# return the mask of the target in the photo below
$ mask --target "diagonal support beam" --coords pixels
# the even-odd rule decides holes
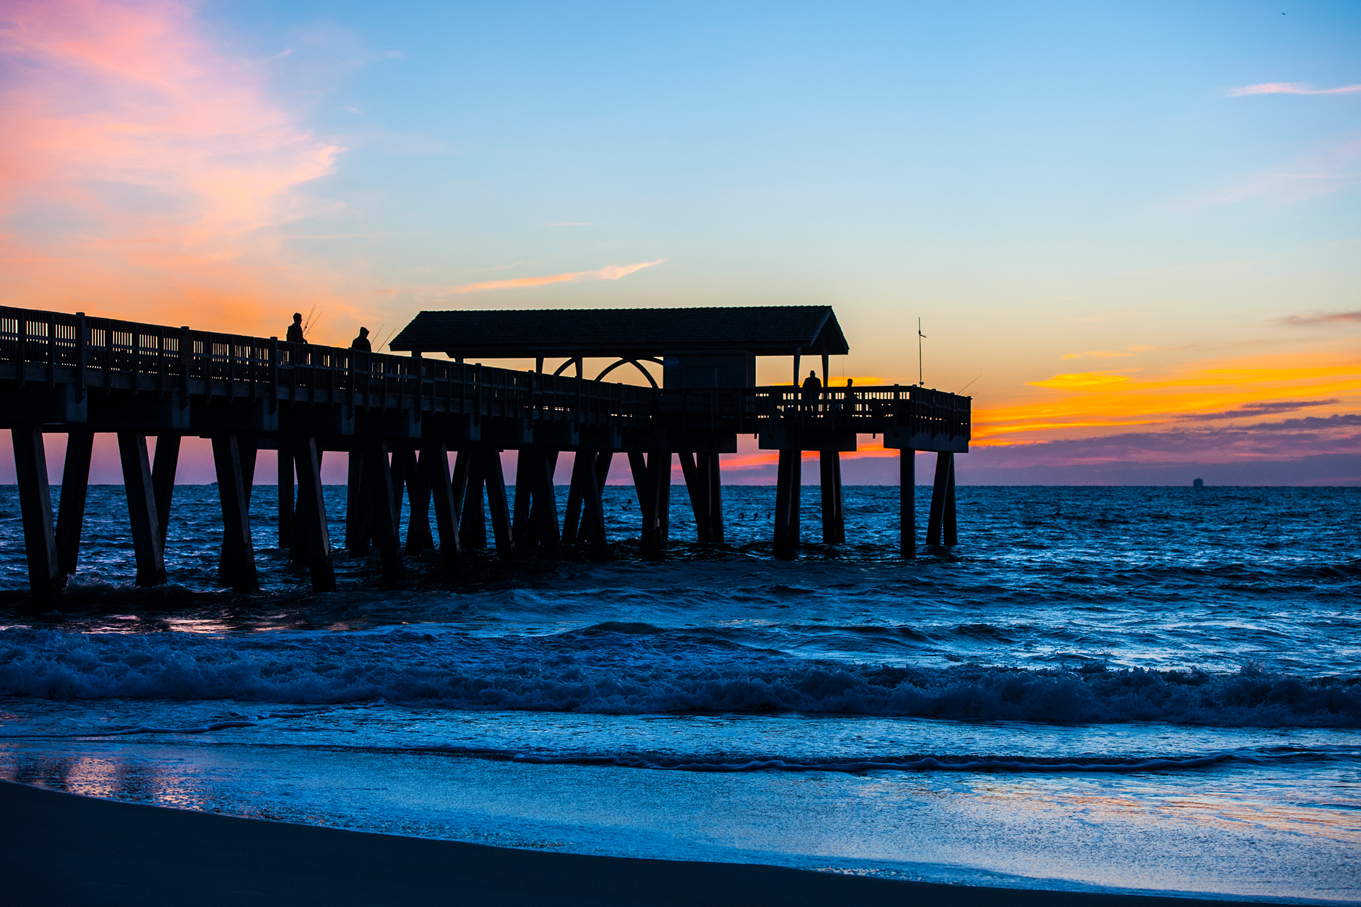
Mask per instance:
[[[335,592],[336,586],[320,472],[321,458],[315,438],[304,438],[293,442],[293,455],[298,481],[298,496],[295,523],[303,559],[309,567],[313,592]]]
[[[447,447],[443,444],[431,444],[422,449],[419,463],[430,491],[439,535],[439,549],[441,564],[446,573],[455,573],[461,565],[462,551],[459,530],[459,505],[462,489],[456,488],[450,473]],[[462,477],[466,483],[466,470]]]
[[[253,469],[248,470],[238,435],[216,435],[212,440],[215,468],[223,517],[224,533],[220,563],[220,575],[235,591],[250,594],[259,593],[259,585],[249,521],[249,502],[248,473],[253,473]],[[250,444],[250,454],[253,462],[254,444]]]
[[[78,429],[68,433],[56,530],[56,540],[59,575],[70,576],[76,572],[87,499],[94,433],[86,429]],[[20,487],[25,483],[21,477]]]
[[[384,579],[388,585],[398,585],[404,578],[404,569],[398,535],[398,505],[396,495],[396,483],[385,442],[376,442],[369,445],[365,455],[366,482],[364,487],[373,512],[372,533],[380,554]]]
[[[136,586],[154,586],[166,583],[166,574],[150,463],[147,451],[145,435],[126,431],[118,433],[120,455],[137,567]]]
[[[152,473],[153,485],[160,531],[160,542],[163,550],[166,543],[178,461],[182,438],[178,435],[159,435],[157,438]]]

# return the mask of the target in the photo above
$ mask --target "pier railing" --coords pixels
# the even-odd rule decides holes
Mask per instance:
[[[781,386],[728,391],[722,390],[662,391],[659,407],[660,415],[685,427],[757,432],[761,427],[775,422],[826,431],[844,431],[868,434],[902,428],[913,433],[968,440],[971,430],[971,398],[922,387],[894,385],[858,388],[830,387],[806,394],[801,388]]]
[[[90,388],[164,393],[177,391],[186,396],[263,398],[283,403],[342,404],[369,409],[415,408],[418,412],[476,413],[487,417],[594,423],[634,424],[652,417],[656,409],[652,389],[575,378],[315,345],[75,315],[0,307],[0,377],[23,385],[30,382],[74,383],[79,398]]]
[[[470,364],[210,332],[71,314],[0,307],[0,381],[73,384],[79,400],[91,389],[180,394],[185,398],[263,398],[274,404],[340,405],[365,410],[414,409],[417,419],[423,413],[467,413],[478,417],[633,427],[661,424],[676,428],[755,433],[773,422],[837,431],[882,432],[896,428],[967,440],[970,429],[970,398],[921,387],[824,388],[811,396],[794,387],[676,391]]]

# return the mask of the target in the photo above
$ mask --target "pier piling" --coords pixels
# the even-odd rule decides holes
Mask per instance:
[[[555,559],[561,556],[561,545],[555,491],[553,479],[559,452],[550,448],[539,448],[533,463],[533,497],[531,503],[530,521],[533,526],[534,541],[538,555],[550,559]]]
[[[536,448],[526,447],[518,451],[516,465],[516,477],[512,519],[513,535],[517,542],[521,554],[528,555],[533,547],[534,540],[530,530],[530,518],[535,489],[537,484],[536,475],[539,452]]]
[[[669,538],[669,503],[671,483],[671,451],[654,450],[649,452],[630,451],[628,455],[640,509],[641,522],[640,535],[640,546],[645,557],[658,557],[666,549]]]
[[[442,567],[447,574],[455,573],[461,565],[462,551],[459,530],[459,504],[462,489],[457,487],[450,474],[447,445],[437,443],[427,445],[421,452],[419,464],[424,474],[435,513],[436,525],[439,536],[439,552]],[[466,482],[466,472],[461,478]]]
[[[61,486],[61,493],[56,528],[56,541],[59,575],[68,577],[76,572],[87,497],[94,436],[92,431],[81,427],[68,432]],[[21,474],[18,478],[22,489],[24,480]]]
[[[236,440],[234,458],[240,465],[240,482],[244,507],[243,523],[248,526],[254,474],[258,450],[258,442],[253,438],[233,435]],[[236,549],[237,539],[224,519],[224,529],[220,551],[218,574],[224,583],[235,586],[235,572],[237,565],[243,562],[244,554]],[[251,567],[245,571],[243,587],[237,591],[250,591],[250,587],[259,588],[254,574],[253,543],[250,557]],[[160,509],[162,503],[158,492],[157,502]],[[162,526],[162,538],[167,530]],[[164,509],[169,510],[167,502]],[[160,449],[158,440],[157,453]]]
[[[292,548],[295,542],[294,523],[295,490],[293,457],[286,443],[279,445],[277,453],[277,483],[278,549],[283,550]]]
[[[213,436],[212,443],[217,482],[223,517],[224,532],[219,568],[219,574],[224,583],[231,585],[234,591],[252,594],[259,593],[259,587],[249,520],[249,481],[246,476],[254,471],[246,465],[246,460],[254,461],[254,445],[243,451],[240,439],[234,434]]]
[[[380,441],[371,443],[365,452],[366,490],[372,509],[373,517],[371,527],[372,536],[379,551],[384,581],[390,585],[398,585],[404,578],[404,569],[398,531],[398,500],[396,496],[399,485],[390,461],[386,443]]]
[[[364,471],[365,453],[361,448],[357,447],[348,452],[345,539],[345,548],[350,557],[365,557],[369,551],[371,511],[364,485]]]
[[[166,577],[156,503],[145,435],[131,431],[119,431],[117,435],[137,567],[135,583],[139,586],[152,586],[165,584]]]
[[[516,548],[508,502],[508,496],[505,482],[500,449],[485,447],[480,450],[481,471],[487,499],[487,508],[491,523],[498,556],[510,559],[516,555]]]
[[[474,550],[483,550],[487,547],[486,514],[483,491],[485,484],[483,457],[479,448],[460,450],[457,456],[455,473],[465,475],[463,504],[460,510],[461,515],[460,530],[462,548]]]
[[[294,442],[293,453],[298,485],[297,507],[294,518],[298,545],[309,568],[313,592],[328,592],[336,589],[323,491],[320,476],[320,457],[315,437],[306,437]]]
[[[405,453],[406,463],[404,473],[408,497],[409,517],[404,549],[407,554],[417,554],[434,549],[434,542],[430,524],[429,514],[431,501],[431,486],[426,472],[419,460],[426,454],[418,454],[413,448]]]
[[[839,450],[824,450],[819,452],[820,470],[823,542],[827,545],[844,544],[845,538],[843,499]]]
[[[708,461],[706,454],[680,451],[678,455],[690,500],[696,527],[696,537],[699,544],[713,543],[713,528],[710,510],[712,504],[709,486]]]
[[[163,550],[166,543],[181,440],[179,434],[163,434],[157,436],[152,472],[153,487],[157,508],[158,523],[160,534],[160,543]]]
[[[594,561],[606,559],[608,552],[603,507],[603,477],[608,475],[609,462],[612,455],[609,451],[600,452],[582,451],[578,455],[581,472],[583,511],[581,533],[589,544],[590,555]]]
[[[942,456],[949,458],[949,472],[946,490],[946,498],[942,517],[943,545],[947,547],[954,547],[957,543],[956,502],[954,453],[942,453]]]
[[[800,520],[799,516],[802,460],[802,451],[795,449],[781,449],[779,453],[777,472],[775,517],[773,548],[774,556],[779,559],[792,559],[799,544]]]
[[[900,453],[900,556],[904,559],[915,559],[917,555],[915,502],[915,449],[903,448]]]
[[[41,430],[37,425],[12,427],[11,431],[28,563],[31,599],[36,610],[49,610],[58,604],[62,581],[59,569],[45,452]]]
[[[953,453],[943,451],[938,453],[935,471],[929,515],[926,543],[928,547],[939,547],[954,544],[953,483]],[[943,541],[943,530],[947,520],[951,527],[944,536],[952,541]]]

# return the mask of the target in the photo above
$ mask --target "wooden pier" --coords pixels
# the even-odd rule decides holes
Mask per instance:
[[[221,581],[241,593],[259,591],[251,531],[250,495],[259,451],[278,454],[278,544],[309,569],[314,590],[327,592],[336,586],[320,471],[325,453],[344,450],[349,458],[345,545],[356,556],[377,547],[385,581],[402,582],[404,553],[435,551],[446,570],[457,571],[464,551],[493,544],[499,556],[557,558],[566,546],[581,545],[594,558],[608,556],[601,491],[616,454],[627,459],[641,508],[640,543],[646,556],[660,556],[667,546],[673,457],[680,460],[700,542],[724,542],[720,454],[735,452],[737,435],[749,433],[780,454],[772,541],[776,557],[793,558],[800,535],[801,454],[819,451],[824,543],[845,542],[839,453],[856,450],[857,435],[876,435],[901,452],[901,555],[917,555],[914,453],[938,452],[925,541],[928,546],[955,545],[954,454],[968,451],[970,398],[913,386],[801,389],[796,386],[753,387],[754,356],[790,352],[798,378],[801,355],[821,355],[825,384],[828,356],[846,351],[830,309],[811,307],[756,309],[624,310],[615,313],[630,336],[674,331],[628,347],[616,365],[658,360],[667,372],[665,384],[642,387],[583,377],[584,358],[617,353],[620,342],[547,347],[542,337],[562,334],[537,313],[507,312],[537,351],[536,371],[517,371],[467,363],[468,351],[438,337],[425,350],[410,340],[426,331],[420,317],[399,336],[416,355],[389,355],[60,313],[0,307],[0,425],[12,434],[33,606],[50,610],[77,566],[94,434],[108,431],[118,438],[139,586],[165,583],[164,550],[181,437],[210,438],[222,509]],[[52,513],[43,434],[67,434],[59,511]],[[794,342],[743,341],[740,325],[791,324]],[[571,480],[561,518],[552,477],[560,456],[572,456]],[[506,451],[517,456],[513,510],[501,466]],[[700,336],[696,326],[727,317],[728,328]],[[404,545],[399,521],[403,499],[411,505]],[[556,355],[566,360],[556,373],[545,372],[543,361]],[[514,344],[485,354],[519,357],[524,351]],[[435,348],[454,357],[441,361],[422,354]],[[154,460],[148,456],[147,436],[156,437]]]

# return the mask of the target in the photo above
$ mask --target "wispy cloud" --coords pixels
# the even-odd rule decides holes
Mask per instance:
[[[1299,401],[1266,401],[1251,403],[1235,409],[1218,412],[1190,414],[1181,417],[1180,421],[1215,421],[1242,418],[1259,418],[1264,416],[1296,411],[1306,408],[1339,404],[1341,401],[1335,398],[1330,399]]]
[[[1097,359],[1126,357],[1133,354],[1128,351],[1082,351],[1084,352],[1063,354],[1060,358],[1066,360],[1084,358],[1099,358]]]
[[[1361,453],[1361,415],[1338,414],[1327,417],[1308,417],[1227,427],[1191,428],[1160,432],[1130,432],[1079,439],[1057,440],[1009,447],[1005,450],[1022,462],[1034,462],[1039,451],[1044,450],[1043,459],[1052,465],[1071,465],[1099,463],[1134,463],[1143,460],[1162,462],[1225,462],[1247,458],[1286,458],[1327,453]]]
[[[504,289],[529,288],[561,283],[567,283],[594,280],[618,280],[637,271],[660,264],[667,259],[660,259],[653,261],[627,265],[614,265],[591,271],[569,272],[551,275],[535,276],[494,281],[487,281],[456,286],[445,289],[444,293],[459,294]]]
[[[1271,171],[1248,175],[1227,188],[1190,201],[1188,207],[1197,208],[1262,199],[1282,204],[1292,204],[1351,187],[1361,182],[1361,140],[1353,140],[1324,148]]]
[[[1288,82],[1271,82],[1257,84],[1231,89],[1227,93],[1229,97],[1278,94],[1295,95],[1332,95],[1361,94],[1361,84],[1329,88],[1314,88],[1306,83]]]
[[[300,188],[333,172],[344,148],[311,133],[267,91],[268,62],[230,56],[208,39],[193,16],[198,4],[161,0],[98,3],[87,0],[9,0],[0,39],[0,217],[11,229],[0,237],[0,290],[12,304],[58,307],[180,323],[192,309],[196,326],[261,331],[282,311],[324,301],[335,315],[344,305],[335,292],[336,279],[288,259],[278,227],[336,206],[307,197]],[[42,228],[13,227],[38,222]]]
[[[1280,323],[1292,326],[1309,326],[1329,324],[1361,323],[1361,310],[1344,312],[1324,312],[1318,311],[1287,316],[1279,319]]]
[[[1033,386],[1061,390],[1088,390],[1096,388],[1105,389],[1120,385],[1130,380],[1129,376],[1105,372],[1085,372],[1054,375],[1047,379],[1027,383]]]
[[[1338,414],[1327,417],[1308,417],[1221,427],[1187,428],[1156,432],[1129,432],[1077,439],[1056,440],[976,449],[958,461],[962,482],[991,484],[1190,484],[1193,477],[1203,476],[1209,484],[1234,485],[1353,485],[1361,483],[1361,414]]]

